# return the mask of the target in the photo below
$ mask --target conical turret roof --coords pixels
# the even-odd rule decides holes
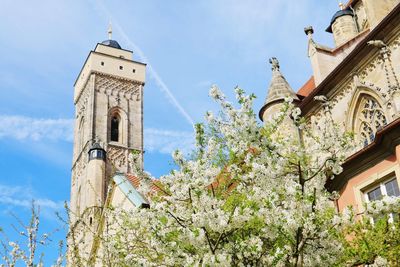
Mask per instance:
[[[280,71],[279,61],[275,58],[271,58],[269,61],[271,65],[272,69],[272,77],[270,85],[268,91],[268,95],[266,99],[265,104],[268,104],[274,101],[282,99],[282,100],[286,98],[287,97],[291,97],[294,99],[298,100],[297,96],[286,80],[285,78]]]
[[[272,78],[269,87],[268,91],[268,95],[266,98],[264,105],[260,111],[259,116],[262,121],[262,116],[268,105],[273,102],[280,100],[284,100],[287,97],[291,97],[295,100],[299,100],[296,94],[280,71],[279,61],[274,57],[269,60],[272,70]]]

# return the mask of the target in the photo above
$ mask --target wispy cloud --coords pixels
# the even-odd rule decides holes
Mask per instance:
[[[0,115],[0,139],[10,138],[16,140],[26,141],[26,140],[39,142],[44,141],[62,141],[73,142],[73,119],[54,119],[34,118],[23,116],[13,116]],[[193,147],[193,133],[182,131],[174,131],[151,128],[144,129],[144,135],[145,149],[154,152],[165,153],[169,154],[176,149],[179,149],[185,152],[189,152]]]
[[[156,151],[160,153],[164,153],[169,154],[178,149],[185,153],[190,152],[194,147],[194,134],[190,132],[185,132],[164,130],[149,128],[144,130],[145,142],[145,149],[151,152]]]
[[[22,116],[12,116],[0,115],[0,139],[9,138],[20,140],[26,140],[39,141],[43,140],[50,141],[73,141],[73,119],[48,119],[34,118]]]
[[[103,4],[101,0],[94,0],[93,3],[96,9],[100,14],[102,16],[107,20],[112,20],[112,24],[117,30],[123,39],[125,43],[127,43],[139,57],[141,61],[144,61],[147,65],[147,69],[150,75],[155,81],[160,90],[161,90],[169,101],[186,120],[186,121],[192,125],[194,125],[194,122],[192,118],[189,114],[183,107],[176,98],[168,86],[164,82],[163,80],[155,69],[151,64],[148,59],[138,45],[134,42],[131,39],[113,16],[106,6]]]
[[[60,201],[58,202],[45,198],[41,198],[35,195],[32,190],[28,187],[16,186],[9,186],[0,184],[0,206],[3,205],[9,208],[10,206],[22,208],[30,208],[34,199],[35,205],[40,206],[41,210],[45,210],[47,214],[48,213],[59,211],[63,210],[64,206],[64,203]]]

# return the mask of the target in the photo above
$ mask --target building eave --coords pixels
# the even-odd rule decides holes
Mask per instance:
[[[118,48],[112,47],[112,48],[125,51],[128,52],[133,53],[133,51],[131,50],[126,49],[122,48]],[[102,43],[97,43],[95,47],[95,51],[99,45],[104,46],[106,46],[111,47]]]
[[[73,86],[75,87],[77,82],[78,82],[79,78],[80,77],[85,66],[92,53],[94,53],[94,51],[90,51],[88,55],[85,60],[85,61],[80,70],[76,78]]]
[[[330,191],[340,191],[347,183],[350,179],[374,166],[391,155],[395,154],[395,149],[397,145],[400,145],[400,117],[377,132],[374,141],[364,148],[347,158],[345,162],[342,165],[344,171],[332,180],[327,181],[326,188]]]
[[[79,73],[76,79],[75,78],[74,86],[75,88],[77,81],[78,83],[79,78],[81,75],[83,70],[86,65],[87,62],[92,54],[102,55],[103,56],[117,59],[123,61],[134,63],[145,66],[148,64],[144,63],[130,59],[128,59],[112,56],[114,55],[110,55],[103,53],[94,51],[90,51],[84,63],[81,68]],[[124,50],[130,52],[132,52],[129,50]],[[125,49],[120,49],[123,50]]]

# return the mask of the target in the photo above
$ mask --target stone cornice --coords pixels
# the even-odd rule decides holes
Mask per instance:
[[[83,89],[80,90],[79,93],[74,102],[75,105],[79,100],[92,74],[98,75],[102,76],[117,79],[126,82],[130,82],[133,84],[145,86],[145,83],[134,79],[130,79],[115,75],[113,75],[102,72],[92,70],[86,78],[85,81],[82,86]]]

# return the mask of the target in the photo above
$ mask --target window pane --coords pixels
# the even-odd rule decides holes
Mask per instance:
[[[119,142],[119,119],[117,117],[113,117],[111,121],[111,141]]]
[[[386,183],[385,184],[386,189],[388,197],[389,196],[400,196],[400,193],[397,181],[398,180],[394,179]]]
[[[368,193],[368,197],[369,201],[373,201],[378,200],[382,198],[382,195],[380,187],[375,188],[377,189],[372,190],[369,192]]]

